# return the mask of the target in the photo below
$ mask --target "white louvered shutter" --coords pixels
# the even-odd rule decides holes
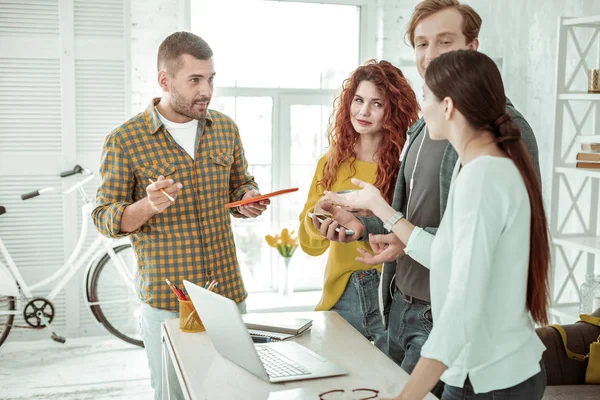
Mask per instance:
[[[75,80],[75,100],[77,161],[92,170],[98,171],[102,147],[106,135],[114,128],[130,117],[131,102],[129,76],[129,28],[125,22],[129,20],[126,0],[74,0],[74,29],[76,49],[74,70]],[[94,318],[87,310],[84,304],[79,305],[81,335],[105,334],[104,329],[96,324]],[[89,195],[94,195],[101,179],[96,178],[84,187]],[[96,236],[94,228],[88,235],[85,244],[90,245]],[[79,226],[80,219],[78,214],[77,222]],[[77,205],[82,205],[78,198]]]
[[[0,234],[26,281],[31,284],[48,276],[63,264],[76,243],[80,219],[78,206],[82,205],[75,192],[67,197],[56,195],[45,195],[26,201],[20,201],[20,194],[44,187],[65,187],[76,178],[69,178],[63,183],[58,173],[78,163],[97,172],[104,137],[114,127],[130,116],[129,41],[129,2],[125,0],[0,0],[0,153],[0,205],[6,206],[7,214],[0,216]],[[82,305],[81,270],[55,300],[57,315],[53,328],[59,334],[69,337],[102,333]],[[10,333],[9,340],[41,339],[49,336],[49,332],[18,329]],[[89,196],[93,199],[99,179],[86,186]],[[47,295],[50,287],[38,290],[37,295]],[[93,228],[87,240],[88,245],[96,234]]]

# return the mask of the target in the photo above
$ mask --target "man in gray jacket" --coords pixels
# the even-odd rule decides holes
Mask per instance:
[[[348,242],[356,240],[370,240],[373,246],[380,249],[375,256],[363,254],[362,260],[373,265],[385,262],[379,289],[380,310],[388,329],[389,356],[407,372],[412,372],[420,356],[421,349],[432,328],[430,297],[429,270],[404,253],[404,244],[392,233],[390,224],[401,223],[422,227],[431,234],[435,234],[445,210],[453,171],[460,166],[457,153],[447,141],[434,141],[429,138],[424,120],[420,119],[408,131],[408,139],[396,185],[392,206],[403,214],[406,219],[387,221],[387,231],[384,227],[384,222],[375,217],[356,217],[343,209],[324,203],[321,207],[334,216],[316,227],[330,240]],[[408,24],[406,35],[415,51],[418,72],[423,77],[429,63],[439,55],[449,51],[464,49],[477,50],[481,18],[471,7],[456,0],[425,0],[417,5]],[[507,111],[520,128],[523,140],[531,156],[539,178],[539,168],[537,144],[531,128],[524,118],[507,98]],[[340,223],[354,230],[356,234],[349,236],[334,232]],[[443,388],[440,382],[432,392],[440,398]]]

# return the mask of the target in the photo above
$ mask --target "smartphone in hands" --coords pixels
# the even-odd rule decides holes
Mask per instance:
[[[332,218],[332,216],[321,214],[309,212],[308,215],[311,219],[314,216],[316,216],[320,223],[323,223],[325,219],[330,218]],[[341,227],[345,228],[345,234],[346,236],[350,236],[354,235],[354,231],[351,229],[343,225],[338,223],[338,227],[335,229],[338,234],[340,231],[339,227]]]

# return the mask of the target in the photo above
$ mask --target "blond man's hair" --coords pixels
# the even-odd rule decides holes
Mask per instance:
[[[480,29],[482,24],[482,20],[480,16],[471,6],[461,3],[457,0],[424,0],[416,6],[406,28],[406,39],[414,49],[415,45],[414,40],[414,34],[416,27],[421,20],[435,13],[448,8],[455,8],[461,14],[463,19],[462,32],[466,39],[466,44],[470,44],[474,40],[478,38]]]

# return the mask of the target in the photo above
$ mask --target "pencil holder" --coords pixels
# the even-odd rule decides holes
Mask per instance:
[[[180,330],[183,332],[202,332],[206,330],[200,319],[191,301],[179,300],[179,308]]]

